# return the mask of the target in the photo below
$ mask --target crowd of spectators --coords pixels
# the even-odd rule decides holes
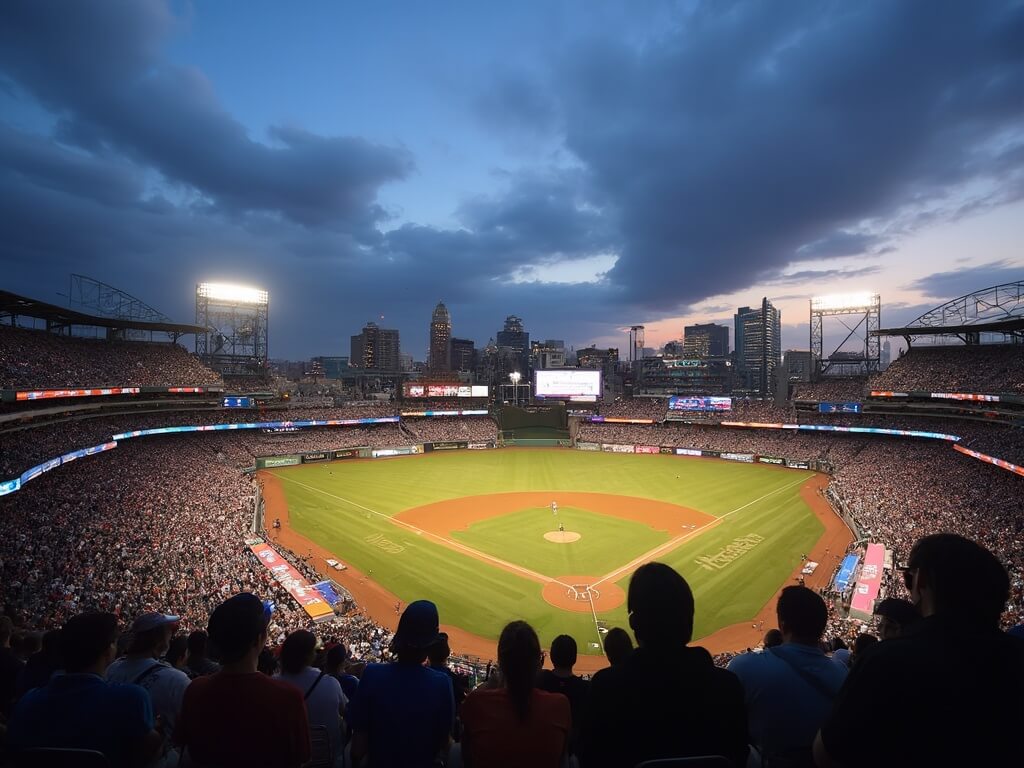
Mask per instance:
[[[620,418],[653,419],[659,421],[664,418],[667,408],[667,398],[620,398],[611,403],[602,403],[595,410],[595,415],[600,415],[606,417]]]
[[[102,752],[111,765],[235,765],[298,768],[315,756],[322,766],[367,765],[389,768],[452,766],[620,768],[650,761],[718,756],[716,766],[830,767],[859,765],[869,753],[880,766],[1011,765],[1019,763],[1019,726],[1024,716],[1024,644],[1018,636],[1000,631],[997,621],[1010,589],[1006,569],[986,548],[960,535],[942,534],[915,540],[903,572],[910,601],[887,601],[877,635],[861,633],[851,643],[827,642],[827,603],[805,586],[786,586],[775,603],[775,619],[758,650],[718,659],[691,643],[697,602],[686,578],[664,563],[646,563],[631,576],[627,598],[630,631],[612,628],[604,644],[611,665],[588,680],[574,674],[577,650],[574,638],[562,634],[551,643],[552,669],[546,670],[537,632],[526,621],[511,620],[500,634],[495,671],[476,687],[449,665],[448,641],[436,605],[423,599],[408,604],[393,635],[379,645],[380,664],[352,659],[353,644],[293,629],[273,652],[273,615],[257,595],[245,592],[218,600],[201,630],[175,638],[183,618],[148,610],[127,621],[109,612],[76,612],[41,646],[12,645],[12,622],[0,618],[0,716],[9,721],[4,745],[29,765],[36,747],[86,748]],[[900,704],[898,717],[880,717],[879,700]]]
[[[817,402],[860,402],[867,396],[868,382],[867,377],[860,377],[831,377],[815,382],[803,382],[794,384],[790,399]]]
[[[464,441],[475,442],[488,441],[495,443],[498,437],[496,421],[488,417],[467,417],[463,418],[447,417],[427,417],[425,418],[410,418],[402,422],[403,429],[415,440],[424,442],[447,441]]]
[[[43,331],[0,325],[0,389],[139,386],[190,386],[223,384],[221,377],[201,364],[198,359],[177,344],[102,340],[60,335]]]
[[[874,390],[976,393],[989,394],[1024,393],[1024,345],[990,345],[960,346],[914,346],[869,383]]]

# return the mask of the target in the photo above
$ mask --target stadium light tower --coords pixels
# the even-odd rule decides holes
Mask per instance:
[[[514,371],[509,374],[509,377],[512,382],[514,390],[514,394],[513,396],[514,400],[513,404],[518,406],[518,388],[520,381],[522,377],[520,371]]]
[[[196,353],[207,366],[223,374],[261,376],[266,374],[269,359],[268,338],[269,312],[269,296],[266,290],[241,285],[203,282],[196,286],[196,324],[204,327],[206,332],[196,337]]]
[[[879,294],[867,292],[816,297],[810,299],[810,346],[815,379],[831,374],[862,375],[877,373],[880,367],[880,342],[877,333],[880,327],[881,303]],[[837,318],[847,331],[846,337],[827,357],[824,353],[823,325],[827,317]],[[851,339],[864,342],[861,349],[844,348]],[[856,318],[856,323],[850,324]]]

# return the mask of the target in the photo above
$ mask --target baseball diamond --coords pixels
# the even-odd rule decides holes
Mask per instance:
[[[262,472],[268,515],[282,518],[281,542],[296,551],[312,551],[318,559],[336,558],[350,567],[339,579],[376,620],[389,623],[395,602],[427,595],[440,607],[442,620],[463,652],[492,655],[496,636],[510,614],[531,621],[545,642],[565,631],[579,636],[583,653],[598,654],[602,626],[628,626],[624,594],[631,573],[644,562],[659,560],[676,567],[690,579],[697,599],[696,635],[713,644],[716,638],[735,644],[734,634],[758,618],[780,588],[791,582],[805,552],[826,560],[825,550],[843,552],[850,536],[817,493],[821,477],[808,471],[661,455],[616,455],[557,449],[512,448],[485,452],[457,452],[284,468]]]

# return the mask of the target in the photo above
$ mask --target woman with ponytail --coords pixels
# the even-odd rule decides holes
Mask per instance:
[[[524,621],[515,621],[504,627],[498,643],[498,660],[503,682],[502,688],[475,691],[465,699],[462,712],[463,724],[462,756],[466,768],[516,768],[523,766],[542,768],[557,768],[566,753],[571,722],[569,701],[564,695],[546,692],[534,687],[541,665],[542,657],[537,633]]]

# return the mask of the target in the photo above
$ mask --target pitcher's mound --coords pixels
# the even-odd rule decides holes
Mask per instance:
[[[549,532],[544,534],[544,538],[548,541],[562,544],[574,542],[581,538],[581,534],[575,532],[565,531],[556,531],[554,532]]]

